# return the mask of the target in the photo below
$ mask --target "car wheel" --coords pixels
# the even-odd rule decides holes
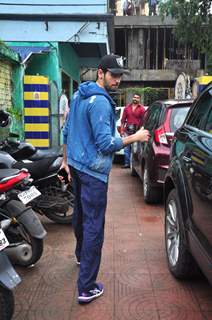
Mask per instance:
[[[183,229],[182,212],[178,194],[175,188],[169,194],[166,202],[165,217],[165,237],[166,253],[168,264],[169,269],[174,276],[175,277],[180,279],[187,278],[197,272],[197,266],[193,258],[187,249],[185,242]]]
[[[147,166],[145,164],[143,175],[143,190],[144,200],[145,202],[150,204],[157,203],[161,200],[162,193],[160,189],[156,187],[152,187],[150,182],[149,173]]]
[[[133,166],[133,154],[131,151],[130,160],[130,170],[131,176],[135,177],[136,175],[137,177],[137,173]]]

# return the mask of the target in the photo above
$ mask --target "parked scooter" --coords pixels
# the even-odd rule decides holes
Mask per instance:
[[[62,157],[57,157],[47,158],[27,163],[20,161],[18,162],[7,153],[0,150],[0,168],[14,168],[19,169],[26,168],[29,172],[33,180],[33,185],[41,192],[41,196],[35,201],[30,202],[30,204],[35,211],[43,215],[43,214],[53,221],[58,223],[69,224],[72,222],[73,207],[74,199],[72,188],[71,184],[66,184],[58,179],[58,171],[61,165],[62,161]]]
[[[61,148],[46,150],[38,150],[28,143],[17,141],[13,141],[8,138],[1,142],[0,149],[5,152],[0,152],[0,168],[19,168],[17,169],[27,168],[33,180],[33,183],[41,193],[41,196],[30,204],[35,211],[43,215],[43,214],[53,221],[59,223],[66,224],[70,224],[72,221],[74,198],[72,187],[70,183],[66,184],[60,181],[57,174],[62,162],[62,153]],[[10,134],[11,137],[17,137],[17,134]],[[1,113],[0,115],[0,127],[1,125]],[[10,117],[10,116],[7,112],[7,116]],[[4,114],[4,121],[6,117]]]
[[[29,178],[30,176],[27,170],[7,169],[0,169],[0,220],[7,218],[11,219],[10,225],[5,232],[10,245],[5,250],[5,251],[13,263],[23,266],[30,266],[36,263],[40,258],[43,252],[43,240],[46,235],[46,232],[36,214],[30,207],[24,206],[33,199],[38,197],[40,194],[38,190],[34,187],[27,187],[30,181]],[[26,191],[21,192],[16,188],[21,188]]]
[[[14,296],[12,290],[20,283],[21,279],[12,266],[5,252],[5,248],[9,246],[8,240],[4,232],[10,225],[12,219],[1,220],[0,227],[0,320],[11,320],[14,312],[14,307],[15,305],[14,300]]]
[[[63,152],[61,147],[46,149],[36,149],[32,144],[25,142],[17,140],[19,137],[19,135],[14,133],[9,133],[8,138],[7,138],[0,143],[0,150],[4,151],[8,153],[17,161],[24,161],[22,160],[34,161],[41,160],[45,158],[54,158],[61,157],[63,156]]]

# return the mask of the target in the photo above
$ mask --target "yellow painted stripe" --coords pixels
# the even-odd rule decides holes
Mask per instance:
[[[24,76],[24,84],[48,84],[48,78],[43,76]]]
[[[192,155],[191,159],[195,162],[200,164],[203,165],[204,163],[205,162],[201,159],[193,155]]]
[[[37,101],[42,100],[47,100],[49,99],[49,95],[48,92],[24,92],[24,100],[33,100]]]
[[[48,132],[49,130],[49,124],[25,124],[25,131],[28,132],[40,132],[38,131],[44,132]]]
[[[47,108],[25,108],[24,111],[24,115],[27,116],[49,116],[49,109]]]
[[[26,139],[25,141],[32,144],[34,147],[49,147],[50,143],[49,145],[49,139]]]
[[[201,76],[203,77],[198,77],[197,80],[200,85],[205,85],[212,81],[212,76]]]

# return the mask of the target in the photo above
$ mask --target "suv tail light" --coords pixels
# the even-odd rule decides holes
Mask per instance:
[[[168,141],[166,135],[166,133],[163,126],[159,127],[159,128],[155,130],[155,136],[154,134],[155,141],[156,143],[160,143],[163,144],[168,145]]]

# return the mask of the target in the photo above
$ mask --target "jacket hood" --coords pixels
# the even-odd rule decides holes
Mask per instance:
[[[89,82],[85,82],[81,84],[80,83],[79,90],[81,97],[85,99],[90,97],[94,95],[102,95],[106,97],[109,101],[112,106],[115,107],[116,104],[107,92],[106,90],[99,86],[94,82],[93,82],[87,81]]]

